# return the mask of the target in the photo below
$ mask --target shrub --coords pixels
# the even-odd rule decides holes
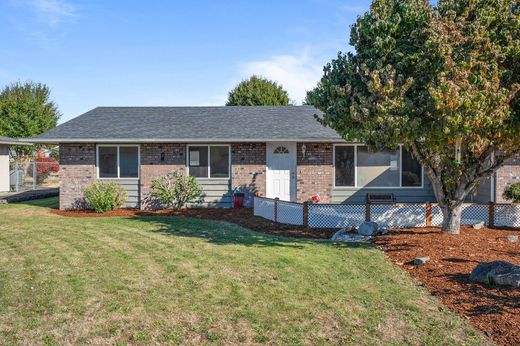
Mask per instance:
[[[520,183],[516,183],[511,185],[506,188],[502,196],[506,199],[511,200],[516,203],[520,202]]]
[[[90,205],[97,213],[101,213],[113,210],[122,207],[126,203],[127,195],[125,190],[120,185],[112,181],[108,182],[96,181],[84,190],[84,195],[87,201]]]
[[[174,209],[175,210],[181,210],[188,202],[200,202],[202,194],[202,189],[201,187],[194,177],[187,176],[177,171],[167,174],[166,176],[160,177],[152,181],[151,187],[152,189],[151,196],[157,199],[165,205]]]

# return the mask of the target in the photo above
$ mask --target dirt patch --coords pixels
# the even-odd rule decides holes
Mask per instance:
[[[500,345],[520,345],[520,289],[511,287],[499,287],[480,284],[469,281],[469,274],[478,263],[503,260],[520,265],[520,243],[512,243],[507,239],[507,235],[520,235],[520,230],[503,230],[486,228],[478,230],[468,227],[462,227],[460,235],[442,234],[438,228],[412,229],[393,231],[387,235],[376,237],[373,242],[384,250],[388,257],[424,284],[429,291],[449,307],[468,319],[470,323]],[[415,257],[429,256],[430,260],[422,266],[415,266],[410,263]]]
[[[135,209],[121,209],[103,213],[96,213],[90,210],[86,211],[65,211],[52,209],[53,213],[61,216],[82,217],[118,217],[149,216],[180,216],[213,220],[230,222],[255,231],[267,233],[279,236],[320,239],[329,239],[338,230],[334,229],[316,229],[300,226],[275,223],[269,220],[253,215],[253,210],[248,208],[236,209],[214,208],[189,208],[177,212],[169,210],[147,211]]]

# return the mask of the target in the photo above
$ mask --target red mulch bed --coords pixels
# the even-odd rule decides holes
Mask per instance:
[[[177,212],[169,210],[146,211],[134,209],[120,209],[100,214],[90,210],[84,211],[65,211],[52,209],[53,213],[63,216],[82,217],[117,217],[125,216],[129,217],[138,216],[180,216],[230,222],[255,231],[267,233],[279,236],[320,239],[329,239],[338,229],[316,229],[300,226],[275,223],[269,220],[253,215],[253,210],[248,208],[236,209],[214,208],[189,208]]]
[[[384,250],[388,257],[425,285],[428,290],[446,305],[468,319],[471,324],[491,337],[492,341],[500,345],[520,345],[520,289],[511,287],[485,285],[469,281],[469,274],[478,263],[503,260],[520,265],[520,243],[513,243],[506,239],[508,235],[520,235],[519,230],[491,229],[487,228],[476,230],[470,227],[462,227],[460,235],[442,234],[438,228],[411,229],[394,231],[384,236],[375,237],[374,243]],[[430,260],[422,266],[415,266],[410,263],[415,257],[429,256]]]

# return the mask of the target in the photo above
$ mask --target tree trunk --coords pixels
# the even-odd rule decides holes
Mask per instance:
[[[462,203],[457,203],[451,206],[445,205],[447,206],[440,206],[444,217],[442,227],[442,232],[450,234],[460,234],[460,228],[462,212]]]

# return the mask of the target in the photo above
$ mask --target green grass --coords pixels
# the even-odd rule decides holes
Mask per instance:
[[[250,231],[231,224],[175,217],[109,218],[68,218],[51,214],[48,208],[57,204],[56,198],[27,203],[0,206],[0,344],[78,344],[91,343],[133,344],[166,343],[207,344],[241,343],[308,344],[481,344],[481,336],[454,314],[445,309],[406,274],[389,263],[380,251],[368,245],[343,244],[276,237]]]

